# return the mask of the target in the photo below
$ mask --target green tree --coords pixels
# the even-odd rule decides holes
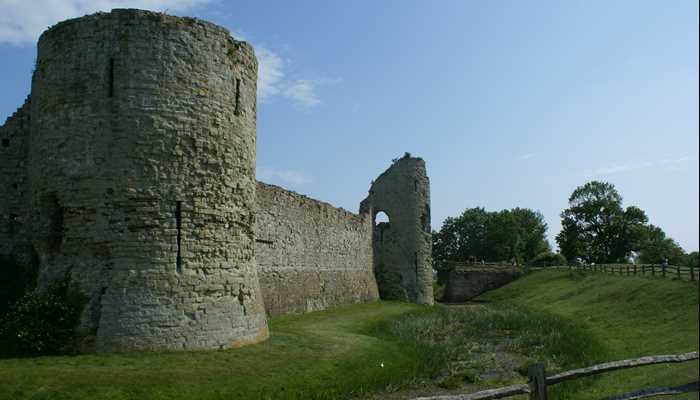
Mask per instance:
[[[547,225],[542,214],[538,211],[534,211],[530,209],[522,208],[516,208],[511,211],[515,219],[516,224],[519,230],[518,234],[522,241],[522,258],[523,262],[527,262],[543,252],[551,251],[550,245],[546,238]]]
[[[520,262],[525,262],[550,248],[546,238],[547,226],[541,213],[528,209],[518,208],[496,212],[488,212],[482,208],[471,208],[465,210],[460,216],[447,218],[439,231],[433,233],[433,258],[439,271],[446,260],[467,261],[472,258],[489,261],[509,261],[514,259]]]
[[[551,266],[562,266],[567,264],[565,257],[559,253],[554,253],[548,250],[539,254],[535,257],[528,261],[528,265],[535,266],[542,266],[546,267]]]
[[[644,237],[639,254],[639,262],[646,264],[660,264],[667,260],[670,265],[687,265],[689,257],[681,247],[672,239],[666,236],[665,232],[660,228],[653,225],[646,226]]]
[[[631,252],[640,248],[641,240],[644,236],[644,227],[647,221],[647,216],[642,210],[633,206],[623,210],[622,203],[622,198],[613,185],[606,182],[592,181],[576,188],[569,198],[569,207],[562,212],[562,231],[557,235],[556,240],[563,255],[571,262],[580,257],[589,262],[603,263],[610,262],[624,262]]]

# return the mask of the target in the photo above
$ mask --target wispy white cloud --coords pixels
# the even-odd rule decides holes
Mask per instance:
[[[158,11],[176,12],[185,11],[199,5],[213,1],[211,0],[29,0],[0,0],[0,43],[5,43],[13,45],[30,45],[35,43],[41,33],[50,26],[67,19],[78,17],[100,11],[109,11],[114,8],[137,8]]]
[[[684,163],[692,160],[692,158],[688,156],[684,156],[674,159],[666,159],[661,161],[661,164],[666,165],[674,165]]]
[[[289,169],[279,169],[267,166],[262,166],[257,168],[257,178],[263,181],[274,183],[279,183],[293,185],[304,185],[312,182],[312,178],[305,173],[297,170]]]
[[[523,154],[517,157],[517,161],[518,160],[522,161],[530,159],[536,156],[536,154],[534,153],[526,153],[528,154]]]
[[[654,164],[651,162],[646,161],[642,162],[627,162],[611,164],[606,166],[600,167],[588,173],[591,176],[606,176],[613,175],[618,173],[641,169],[652,167]]]
[[[317,83],[311,80],[297,80],[289,83],[284,90],[284,96],[295,101],[299,104],[306,107],[311,107],[321,103],[316,92],[316,87]]]
[[[282,58],[276,53],[262,45],[254,46],[259,65],[258,70],[258,100],[263,103],[268,102],[282,91],[281,87],[284,81],[284,64]]]
[[[338,78],[332,79],[325,78],[315,79],[288,79],[286,69],[289,62],[284,60],[281,56],[264,45],[254,45],[259,64],[258,77],[258,97],[261,103],[270,103],[275,97],[279,97],[287,99],[300,106],[307,108],[313,107],[321,103],[318,93],[319,86],[339,83],[342,80]]]
[[[11,0],[0,0],[0,43],[21,46],[35,44],[40,34],[50,26],[67,19],[78,17],[100,11],[109,11],[114,8],[135,8],[166,12],[183,12],[208,3],[212,3],[217,0]],[[282,98],[302,107],[308,108],[320,105],[319,86],[338,83],[340,79],[327,79],[289,78],[287,72],[290,61],[282,58],[279,54],[263,44],[253,44],[259,64],[258,83],[258,95],[260,103],[269,103],[276,97]],[[245,40],[245,36],[234,30],[233,36],[240,40]]]
[[[684,156],[678,158],[670,159],[666,159],[658,161],[628,161],[615,163],[586,172],[587,177],[599,177],[608,176],[620,173],[651,168],[655,168],[670,171],[676,171],[684,169],[682,165],[694,159],[688,156]]]
[[[661,161],[661,164],[666,171],[680,171],[686,168],[685,164],[696,159],[687,156],[677,158],[673,159],[666,159]]]

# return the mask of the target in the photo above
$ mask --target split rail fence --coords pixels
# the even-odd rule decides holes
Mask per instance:
[[[698,359],[698,351],[675,355],[665,355],[649,356],[633,359],[610,362],[563,372],[550,376],[546,376],[543,363],[531,364],[528,369],[528,383],[495,388],[469,394],[430,396],[432,397],[421,397],[413,400],[487,400],[498,399],[518,395],[529,394],[530,400],[547,400],[547,387],[566,381],[613,371],[656,364],[680,363]],[[681,386],[649,388],[614,396],[607,397],[603,400],[625,400],[664,395],[698,392],[698,380]]]
[[[593,265],[573,265],[565,266],[535,267],[530,269],[566,268],[584,272],[598,272],[624,276],[639,276],[656,277],[673,278],[681,280],[698,281],[700,277],[700,268],[695,267],[647,264],[597,264]]]

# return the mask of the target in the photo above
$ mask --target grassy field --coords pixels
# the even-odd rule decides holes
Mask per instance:
[[[342,307],[336,310],[276,318],[271,321],[271,338],[262,344],[232,350],[191,352],[111,354],[0,360],[0,399],[279,399],[332,399],[360,395],[368,391],[410,383],[412,377],[423,374],[431,367],[430,352],[395,338],[388,339],[370,333],[378,321],[421,309],[415,305],[387,302]]]
[[[109,354],[0,360],[0,399],[328,399],[362,397],[370,393],[391,393],[391,398],[403,398],[398,390],[428,383],[437,389],[464,386],[471,389],[525,381],[523,370],[529,362],[544,361],[549,372],[589,365],[596,362],[653,354],[680,353],[698,349],[698,287],[695,283],[604,275],[583,275],[566,271],[539,271],[486,295],[475,305],[456,307],[426,307],[389,302],[350,306],[321,312],[275,318],[270,323],[272,335],[268,342],[235,350],[163,353]],[[557,386],[553,398],[589,399],[654,385],[684,384],[698,377],[698,362],[676,365],[639,368]],[[491,374],[491,370],[501,368],[512,374]]]
[[[603,351],[591,358],[600,361],[609,361],[648,355],[684,353],[698,349],[698,283],[660,279],[574,273],[566,271],[539,271],[495,291],[483,295],[480,300],[499,305],[511,303],[561,316],[573,321],[592,337],[597,338],[604,346]],[[596,399],[646,387],[684,384],[698,379],[698,361],[681,364],[642,367],[579,380],[575,387],[567,384],[556,385],[554,395],[559,398]],[[688,395],[684,398],[697,398],[697,395]],[[579,385],[583,385],[586,389],[582,390]]]

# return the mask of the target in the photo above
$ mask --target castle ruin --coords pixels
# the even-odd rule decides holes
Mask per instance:
[[[30,96],[0,129],[0,254],[27,268],[38,270],[38,291],[69,273],[71,282],[89,296],[78,330],[94,337],[95,351],[126,351],[225,348],[260,342],[268,337],[267,316],[324,309],[338,305],[388,298],[432,305],[432,285],[429,184],[423,159],[406,156],[395,161],[372,185],[358,215],[255,179],[257,62],[251,45],[233,39],[226,29],[204,21],[132,9],[117,9],[59,23],[41,34]],[[382,210],[390,216],[390,223],[375,224],[375,215]]]

